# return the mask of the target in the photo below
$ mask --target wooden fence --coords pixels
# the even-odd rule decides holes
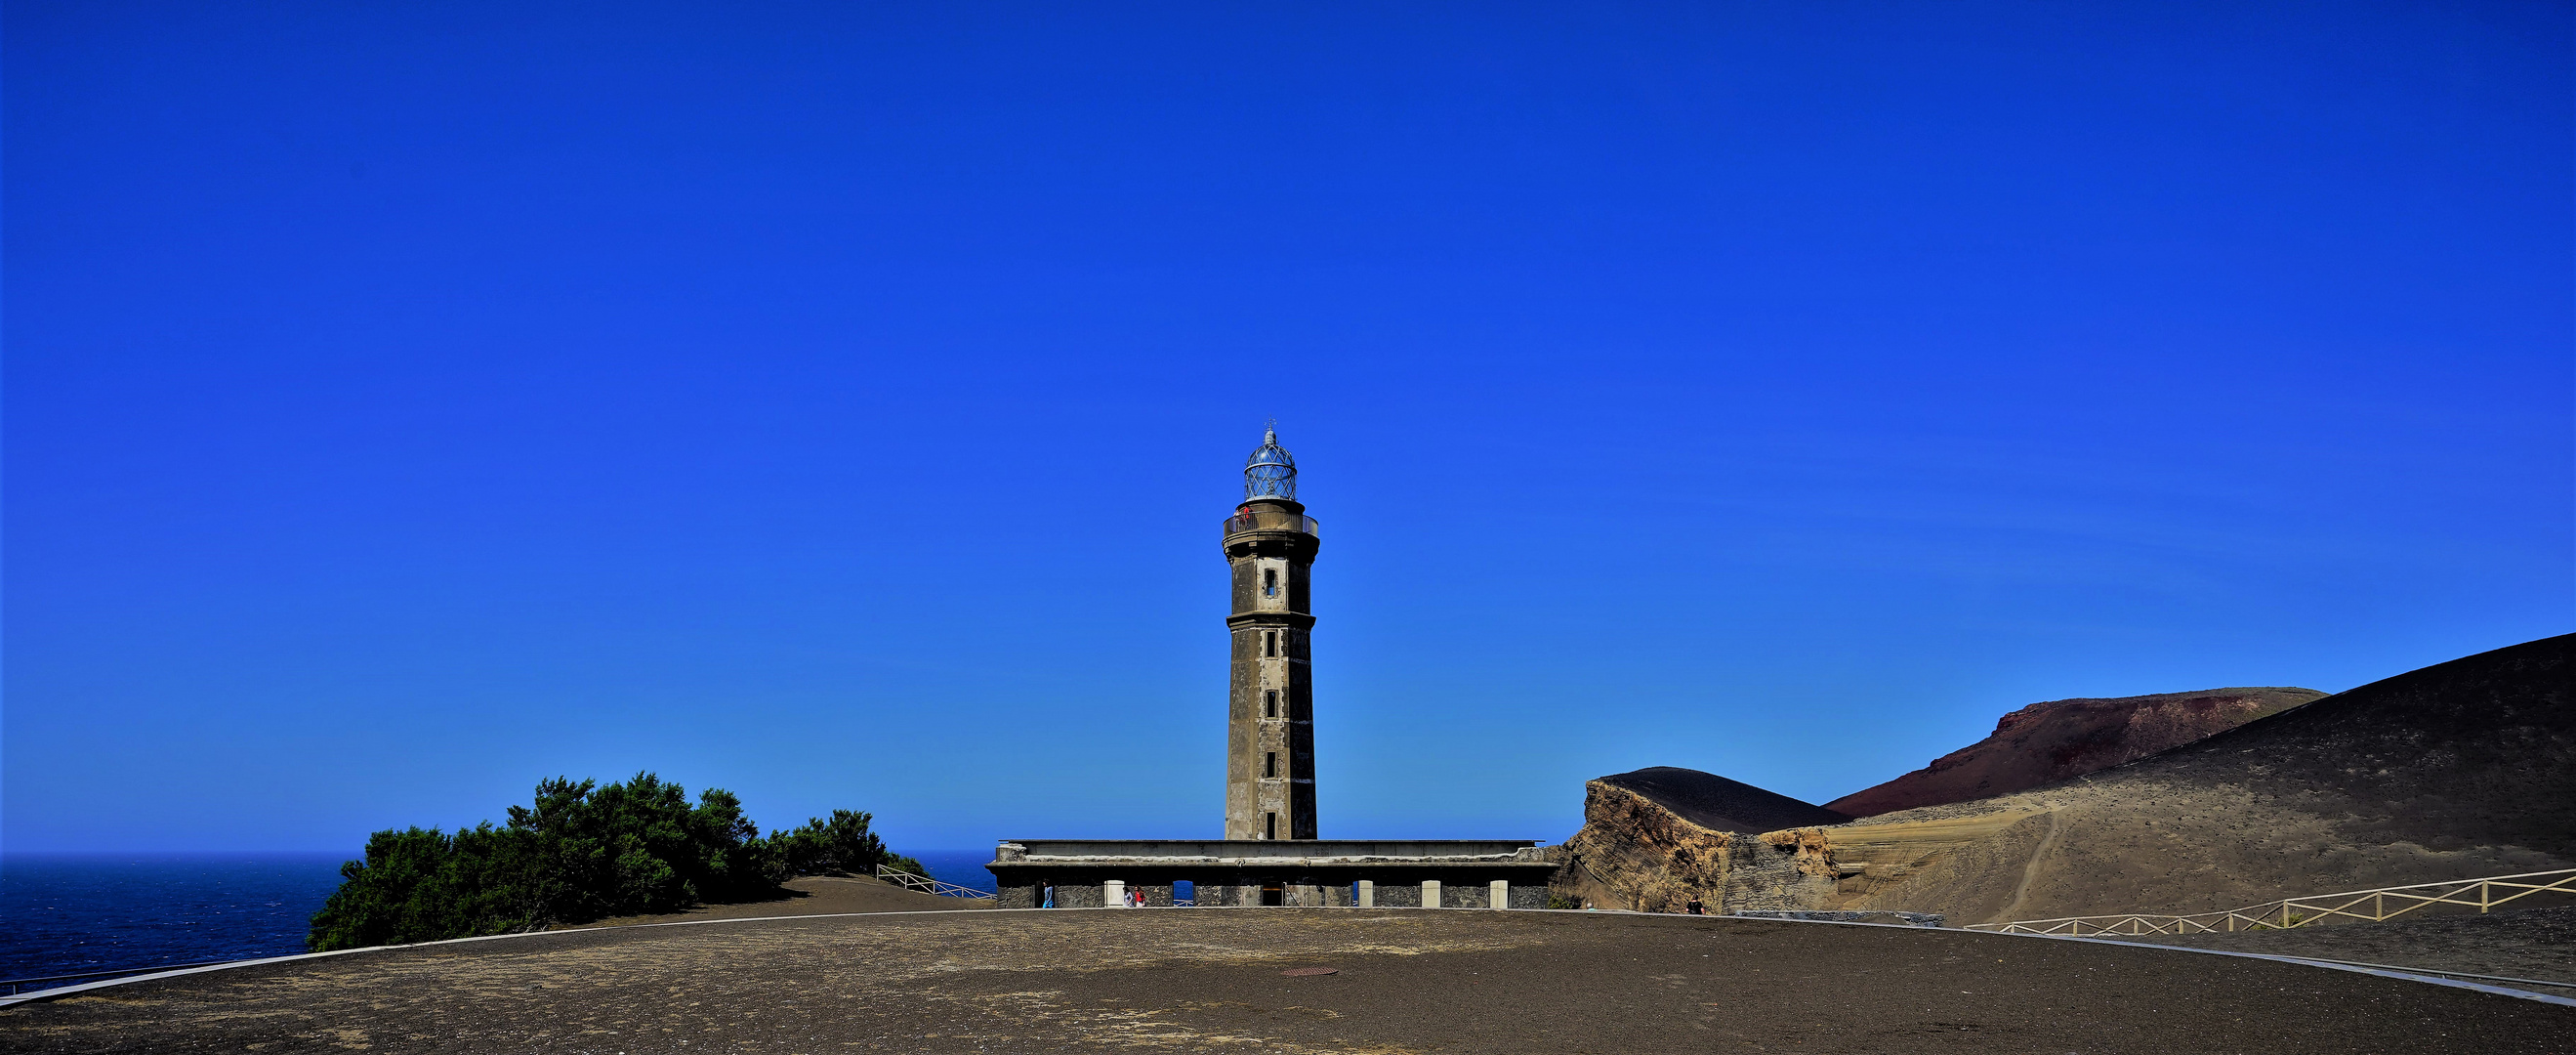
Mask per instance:
[[[880,865],[876,869],[876,878],[909,889],[943,896],[973,899],[994,899],[995,894]]]
[[[2331,920],[2382,921],[2436,905],[2474,907],[2479,913],[2538,893],[2576,894],[2576,869],[2561,870],[2390,887],[2280,900],[2239,909],[2187,915],[2101,915],[1968,925],[1966,929],[2006,933],[2077,936],[2100,934],[2115,935],[2184,934],[2294,928]]]

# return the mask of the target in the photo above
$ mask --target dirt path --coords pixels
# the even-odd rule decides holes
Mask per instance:
[[[2050,810],[2049,815],[2049,827],[2047,833],[2037,845],[2026,863],[2012,899],[1994,918],[1999,921],[2012,921],[2027,901],[2030,890],[2039,874],[2042,861],[2059,841],[2063,829],[2062,810]]]

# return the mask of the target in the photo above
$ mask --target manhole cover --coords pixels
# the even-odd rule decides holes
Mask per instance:
[[[1329,967],[1307,967],[1287,970],[1281,973],[1285,976],[1295,977],[1302,976],[1309,976],[1328,975],[1337,973],[1337,969]]]

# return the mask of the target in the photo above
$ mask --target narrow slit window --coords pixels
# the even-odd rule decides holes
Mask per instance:
[[[1269,718],[1278,718],[1278,690],[1265,690],[1264,697],[1265,708],[1264,717]]]
[[[1269,752],[1265,754],[1264,778],[1275,778],[1277,774],[1277,752]]]
[[[1265,815],[1265,839],[1277,840],[1277,813],[1268,811]]]
[[[1277,569],[1263,569],[1263,593],[1265,597],[1277,597]]]
[[[1274,657],[1278,656],[1277,643],[1277,633],[1273,632],[1264,632],[1264,657]]]

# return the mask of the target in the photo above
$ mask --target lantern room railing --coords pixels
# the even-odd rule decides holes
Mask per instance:
[[[1227,518],[1224,523],[1223,534],[1227,536],[1256,531],[1273,530],[1293,531],[1319,536],[1319,524],[1314,518],[1278,510],[1249,510]]]

